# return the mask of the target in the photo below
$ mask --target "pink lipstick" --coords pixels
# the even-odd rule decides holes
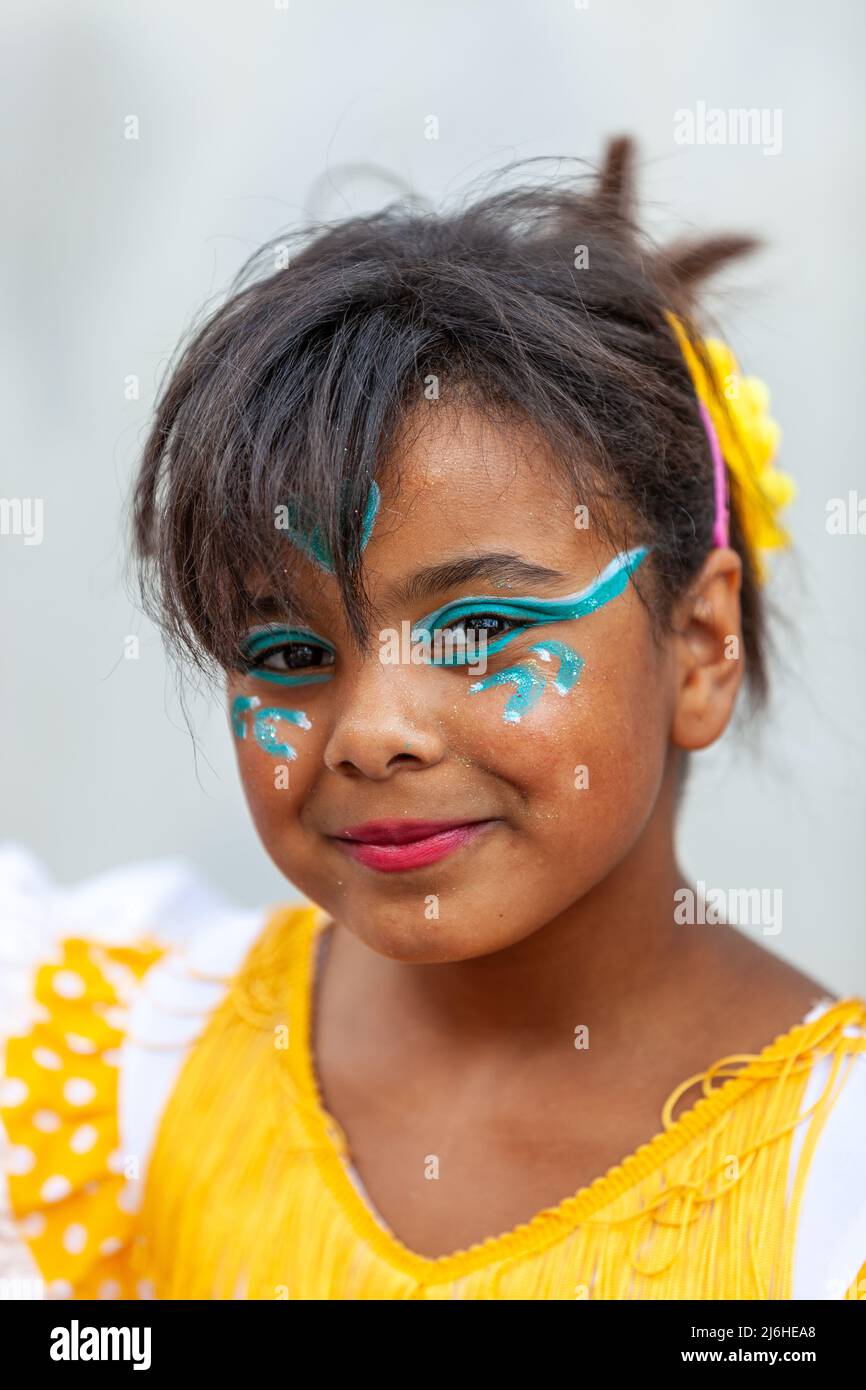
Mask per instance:
[[[492,820],[464,821],[379,820],[348,827],[332,838],[353,858],[368,867],[384,872],[397,872],[426,866],[433,863],[474,840],[483,830],[496,822]]]

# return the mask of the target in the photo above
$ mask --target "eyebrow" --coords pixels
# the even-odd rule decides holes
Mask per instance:
[[[288,628],[310,628],[310,624],[300,613],[297,608],[293,614],[288,612],[284,603],[270,593],[255,597],[254,605],[250,605],[249,614],[251,624],[258,622],[265,624],[276,624]]]
[[[391,604],[402,607],[436,596],[446,589],[484,582],[494,588],[528,587],[539,584],[560,584],[574,580],[562,572],[526,559],[513,552],[486,552],[453,558],[440,564],[423,568],[408,577],[389,586],[385,593],[385,605]],[[309,627],[313,626],[296,611],[293,621],[287,614],[285,606],[271,594],[264,594],[257,598],[255,608],[256,619],[265,623],[273,622],[288,627]]]
[[[386,599],[398,606],[408,605],[434,596],[447,589],[483,581],[492,587],[509,587],[564,582],[568,576],[559,571],[524,559],[519,555],[508,552],[487,552],[456,558],[438,565],[423,568],[407,578],[389,587]]]

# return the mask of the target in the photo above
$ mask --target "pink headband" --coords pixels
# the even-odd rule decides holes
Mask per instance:
[[[717,434],[709,412],[703,401],[699,399],[699,409],[710,446],[714,470],[715,514],[713,530],[714,547],[727,547],[729,543],[729,507],[726,469]]]

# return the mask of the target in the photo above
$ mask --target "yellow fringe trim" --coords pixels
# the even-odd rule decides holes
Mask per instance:
[[[314,953],[328,917],[313,906],[275,911],[186,1059],[161,1121],[147,1177],[132,1265],[162,1299],[422,1299],[790,1299],[800,1201],[815,1144],[866,1037],[845,1033],[866,1027],[866,1002],[856,998],[838,1001],[812,1023],[796,1025],[758,1053],[726,1058],[675,1089],[662,1112],[663,1130],[591,1184],[512,1230],[437,1259],[417,1255],[386,1229],[351,1182],[347,1137],[322,1103],[309,1044]],[[816,1060],[832,1056],[828,1080],[816,1103],[801,1114],[803,1095]],[[810,1119],[788,1198],[789,1160],[794,1129]],[[705,1094],[675,1121],[672,1110],[683,1094],[700,1081]],[[862,1270],[845,1297],[863,1297]]]

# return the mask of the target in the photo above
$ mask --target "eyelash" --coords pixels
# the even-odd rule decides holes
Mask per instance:
[[[440,620],[428,631],[434,639],[438,636],[451,630],[466,630],[470,625],[479,623],[486,619],[503,624],[502,629],[499,633],[491,635],[489,627],[480,629],[488,633],[484,650],[487,657],[494,657],[514,638],[520,635],[535,625],[530,621],[522,622],[516,618],[501,614],[489,609],[480,609],[475,612],[465,613],[449,622]],[[444,662],[434,659],[432,664],[459,667],[473,664],[475,657],[467,653],[460,657],[452,656]]]
[[[285,637],[265,644],[265,634],[257,634],[246,639],[242,645],[240,666],[242,670],[259,678],[285,684],[317,683],[330,678],[335,658],[334,648],[312,634],[300,634],[294,638]],[[288,665],[290,654],[303,652],[320,654],[329,660],[303,662],[294,666]],[[265,663],[282,654],[286,661],[285,667],[275,669]]]
[[[465,614],[449,623],[439,623],[434,631],[441,632],[463,625],[479,622],[485,618],[505,624],[506,631],[516,631],[527,625],[491,611],[479,611],[475,613]],[[504,633],[498,633],[497,637],[504,635]]]
[[[247,638],[242,645],[240,668],[244,673],[277,683],[293,685],[320,683],[328,680],[333,673],[336,654],[329,644],[311,634],[264,644],[265,634],[261,633]],[[488,633],[487,653],[493,655],[513,637],[533,625],[518,621],[490,610],[480,610],[473,613],[464,614],[448,623],[438,623],[433,633],[443,633],[451,629],[468,630],[472,625],[487,622],[488,626],[478,629]],[[292,666],[288,665],[291,655],[302,653],[320,653],[323,659],[317,662],[309,660]],[[266,663],[282,655],[287,665],[276,669]],[[489,623],[500,623],[503,629],[491,637]],[[457,660],[447,664],[458,666],[469,663]]]

